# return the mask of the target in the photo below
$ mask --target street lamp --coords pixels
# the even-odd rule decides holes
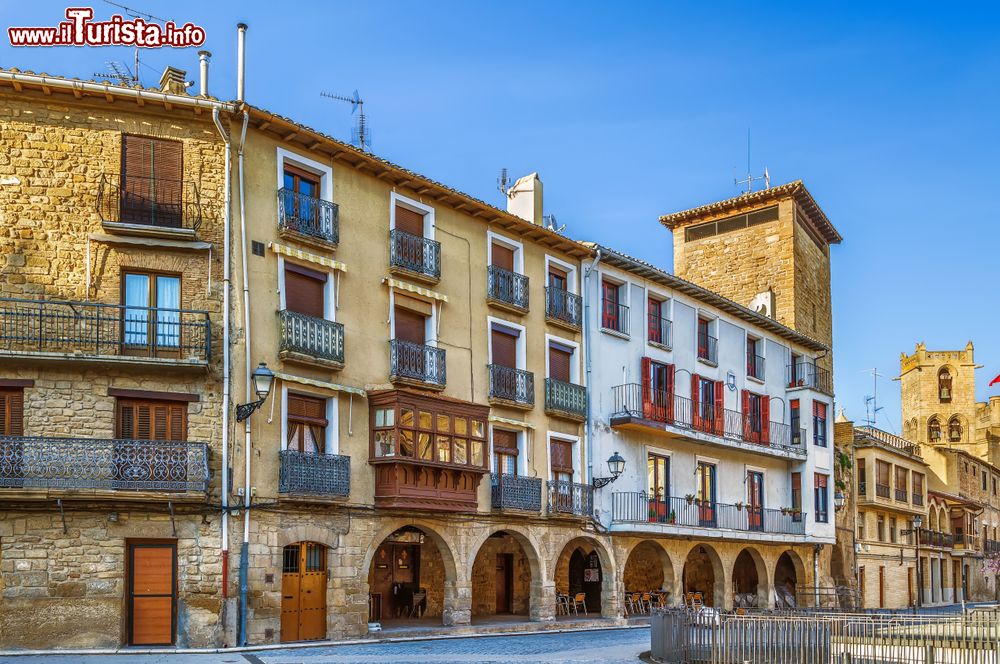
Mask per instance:
[[[922,596],[923,590],[920,553],[919,531],[922,524],[922,516],[916,515],[912,520],[913,531],[915,536],[916,547],[915,552],[916,577],[917,583],[916,604],[919,609],[922,605]]]
[[[244,421],[256,410],[262,405],[267,398],[271,390],[274,378],[274,374],[267,366],[265,362],[260,362],[257,368],[252,372],[251,377],[254,389],[258,398],[256,401],[244,404],[240,404],[236,406],[236,418],[238,422]]]
[[[611,477],[593,478],[592,485],[595,489],[599,489],[613,482],[623,473],[626,463],[616,450],[607,462]]]
[[[840,511],[844,507],[845,503],[845,494],[841,491],[837,491],[834,496],[835,510]]]

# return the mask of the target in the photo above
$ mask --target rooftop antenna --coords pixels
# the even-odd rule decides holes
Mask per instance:
[[[743,179],[734,179],[734,185],[746,185],[746,194],[752,193],[752,185],[754,181],[763,180],[765,184],[765,189],[770,189],[770,177],[766,165],[764,171],[764,175],[753,177],[751,169],[751,151],[750,128],[747,129],[747,176]]]
[[[566,228],[566,224],[562,224],[561,226],[556,227],[557,221],[556,217],[553,213],[548,215],[543,215],[543,223],[547,230],[558,233],[562,233],[562,231]]]
[[[140,50],[137,45],[134,49],[134,65],[131,71],[123,61],[109,61],[105,64],[111,72],[111,78],[116,78],[119,84],[128,87],[140,84],[140,60],[139,56]],[[125,14],[133,18],[143,18],[149,21],[167,24],[168,20],[109,0],[102,0],[107,4],[122,9]],[[94,76],[107,77],[106,73],[95,73]]]
[[[873,368],[868,370],[863,370],[867,373],[870,373],[873,379],[873,394],[865,397],[866,411],[866,421],[868,426],[875,428],[879,410],[880,412],[884,408],[877,405],[877,379],[884,376],[878,372],[877,368]]]
[[[497,179],[497,185],[498,189],[505,197],[509,197],[509,193],[511,186],[511,182],[508,175],[508,168],[502,168]]]
[[[352,144],[364,151],[369,152],[371,149],[371,133],[363,107],[365,102],[360,98],[358,90],[355,89],[352,96],[338,95],[325,92],[320,92],[321,96],[352,104],[352,114],[358,112],[358,118],[355,126],[352,130]]]
[[[127,64],[122,61],[106,61],[106,67],[110,73],[110,77],[107,72],[96,72],[92,75],[96,77],[115,79],[119,85],[126,87],[130,87],[138,83],[138,74],[130,70]]]

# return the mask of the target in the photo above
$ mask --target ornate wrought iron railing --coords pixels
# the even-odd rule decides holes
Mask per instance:
[[[680,526],[800,535],[805,533],[805,520],[802,512],[791,508],[777,509],[757,507],[742,503],[728,504],[711,501],[702,501],[695,498],[659,497],[643,492],[614,492],[612,510],[612,522],[629,523],[646,522]]]
[[[828,370],[818,366],[811,362],[803,361],[792,364],[786,365],[786,375],[788,387],[809,387],[832,395],[831,375]]]
[[[629,307],[611,300],[602,298],[601,325],[603,329],[628,335],[630,328],[630,320]]]
[[[526,311],[529,307],[529,278],[525,275],[519,274],[494,265],[488,265],[488,289],[487,296],[490,300],[508,305]]]
[[[434,385],[444,386],[446,382],[446,353],[444,349],[414,343],[396,339],[390,341],[390,378],[395,379],[405,379],[418,381]]]
[[[532,372],[514,368],[492,364],[488,365],[490,381],[489,386],[489,397],[519,404],[534,405],[534,376]]]
[[[555,480],[547,481],[548,509],[548,514],[569,514],[583,516],[590,516],[593,512],[593,489],[591,485]]]
[[[718,339],[710,334],[698,334],[697,347],[697,357],[710,363],[718,365]]]
[[[546,287],[546,317],[551,320],[555,320],[576,328],[581,328],[582,312],[582,297],[561,288]]]
[[[436,241],[397,230],[391,230],[390,235],[390,268],[397,268],[436,279],[440,278],[441,271],[440,256],[440,243]]]
[[[574,384],[551,378],[546,378],[545,383],[545,412],[566,414],[573,417],[582,418],[586,417],[587,395],[585,386]]]
[[[341,455],[325,454],[312,454],[291,450],[282,450],[280,454],[279,493],[307,494],[326,496],[347,496],[350,492],[350,457]]]
[[[314,357],[332,362],[343,364],[345,355],[344,348],[344,329],[342,324],[286,310],[278,311],[279,323],[279,351],[296,353]]]
[[[99,185],[97,201],[97,210],[103,222],[120,223],[167,228],[198,230],[202,222],[202,212],[198,187],[194,181],[103,174]]]
[[[203,364],[210,362],[211,330],[208,313],[204,311],[152,308],[84,302],[31,300],[0,298],[0,353],[60,353],[86,358],[114,356],[127,357],[151,357]]]
[[[648,316],[648,342],[667,347],[672,347],[672,321],[651,312]]]
[[[541,510],[542,479],[515,475],[492,473],[491,478],[491,505],[494,510],[513,509],[537,512]]]
[[[339,206],[335,203],[299,193],[287,188],[278,189],[278,226],[280,231],[289,231],[332,244],[339,243]]]
[[[28,436],[0,436],[0,488],[96,489],[162,491],[206,491],[208,482],[208,449],[205,443],[139,440],[32,437]]]

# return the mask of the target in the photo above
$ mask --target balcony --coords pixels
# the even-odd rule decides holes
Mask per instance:
[[[649,523],[682,528],[704,528],[744,532],[756,532],[772,534],[805,535],[805,514],[788,509],[755,508],[748,505],[701,502],[684,498],[655,498],[644,492],[617,492],[613,494],[612,523],[623,524]]]
[[[401,340],[390,340],[390,381],[432,389],[443,389],[446,385],[446,350]]]
[[[894,497],[896,501],[901,502],[907,502],[908,493],[906,489],[901,489],[897,488],[894,492]]]
[[[876,497],[883,498],[890,499],[891,487],[887,484],[880,484],[876,483]]]
[[[317,497],[344,497],[350,494],[350,457],[330,454],[311,454],[290,450],[281,450],[280,454],[279,493],[286,494],[299,494]]]
[[[144,235],[187,238],[194,237],[202,222],[202,211],[197,183],[189,181],[105,174],[101,179],[98,191],[97,210],[106,231]]]
[[[489,401],[492,403],[526,409],[534,407],[534,376],[532,372],[500,365],[492,364],[488,366],[489,376]]]
[[[546,302],[545,315],[547,320],[552,323],[576,331],[581,330],[582,312],[582,297],[560,288],[546,287]]]
[[[756,354],[747,356],[747,376],[758,380],[763,381],[765,377],[765,357]]]
[[[296,360],[337,369],[344,367],[344,329],[342,324],[286,310],[278,311],[279,329],[279,357],[286,360]]]
[[[551,415],[564,417],[578,421],[586,420],[587,395],[585,386],[574,384],[551,378],[546,378],[545,383],[545,412]]]
[[[603,299],[602,301],[601,324],[602,330],[619,336],[628,337],[630,328],[629,321],[629,307],[611,300]]]
[[[672,347],[672,321],[652,313],[648,315],[648,343],[668,349]]]
[[[493,510],[518,510],[539,513],[541,509],[542,478],[534,478],[515,475],[493,473],[491,477],[491,504]]]
[[[718,366],[718,339],[712,335],[706,334],[698,334],[697,355],[698,359],[710,364],[714,366]]]
[[[974,535],[960,534],[955,534],[951,537],[953,538],[953,543],[952,547],[953,551],[975,551],[980,549],[978,540]]]
[[[547,481],[548,513],[552,515],[562,515],[582,517],[590,517],[593,513],[593,488],[589,485],[563,481]]]
[[[915,491],[912,495],[912,504],[915,506],[924,506],[924,498],[922,494]]]
[[[993,540],[987,539],[984,544],[984,553],[991,555],[1000,554],[1000,541]]]
[[[786,366],[786,373],[787,385],[789,389],[801,387],[805,387],[817,390],[829,395],[833,395],[831,376],[829,371],[810,362],[798,362]]]
[[[390,235],[390,272],[398,273],[434,283],[440,280],[441,272],[440,242],[397,230],[391,230]]]
[[[74,360],[205,367],[209,363],[211,350],[211,329],[208,312],[149,308],[87,302],[31,300],[0,298],[0,356],[55,360]]]
[[[699,403],[696,409],[690,399],[659,390],[646,389],[640,384],[633,383],[613,387],[611,427],[658,431],[711,444],[772,456],[802,458],[807,455],[800,429],[798,437],[793,437],[791,426],[778,422],[762,423],[758,417],[726,409],[718,417],[713,403]]]
[[[918,539],[920,546],[942,548],[952,548],[954,541],[952,534],[920,528],[918,531]]]
[[[335,247],[339,241],[339,206],[335,203],[299,193],[287,188],[278,189],[278,231],[282,236],[330,247]]]
[[[529,306],[529,280],[527,276],[504,269],[494,265],[488,266],[487,301],[495,306],[518,313],[527,313]]]
[[[58,438],[19,436],[0,436],[0,489],[35,489],[138,491],[165,492],[206,492],[208,484],[208,451],[206,443],[113,439]]]

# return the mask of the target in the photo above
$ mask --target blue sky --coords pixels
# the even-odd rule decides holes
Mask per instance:
[[[746,171],[746,131],[752,129],[752,169],[768,167],[775,183],[802,178],[846,240],[832,250],[837,403],[855,420],[862,421],[873,380],[864,370],[879,367],[880,427],[899,431],[898,356],[922,339],[932,348],[959,348],[972,338],[981,364],[977,395],[986,398],[988,380],[1000,372],[1000,302],[995,283],[1000,247],[995,199],[1000,149],[1000,6],[845,3],[823,7],[794,3],[394,2],[238,3],[126,0],[151,14],[205,26],[212,53],[211,93],[228,99],[235,95],[235,23],[248,22],[247,95],[250,101],[348,140],[351,126],[349,107],[319,97],[319,91],[363,93],[373,130],[374,152],[502,207],[494,181],[501,166],[517,176],[537,169],[545,183],[546,207],[574,238],[599,240],[668,268],[672,265],[670,236],[656,221],[658,215],[738,194],[733,179]],[[132,60],[129,49],[15,49],[0,41],[0,66],[85,77],[102,70],[106,59]],[[4,25],[53,25],[61,18],[65,3],[0,1]],[[196,77],[197,59],[193,49],[144,53],[143,83],[155,86],[164,65],[175,64]],[[109,16],[115,8],[95,1],[96,17]]]

